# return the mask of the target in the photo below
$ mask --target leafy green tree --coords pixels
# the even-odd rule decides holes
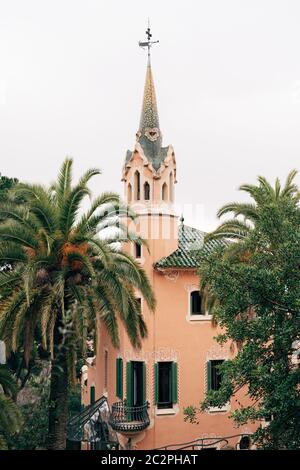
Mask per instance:
[[[5,340],[8,353],[24,347],[25,364],[29,361],[36,332],[41,335],[43,348],[51,351],[52,361],[49,406],[49,430],[47,448],[52,449],[64,449],[66,442],[66,426],[68,414],[68,393],[70,384],[75,382],[76,355],[78,351],[85,356],[87,334],[94,332],[96,345],[97,323],[101,323],[108,331],[115,346],[119,346],[118,321],[123,322],[133,347],[138,347],[148,332],[136,296],[136,290],[143,296],[150,309],[154,310],[155,300],[150,284],[144,271],[132,257],[120,249],[119,242],[142,241],[127,231],[121,216],[134,218],[129,209],[122,204],[118,195],[113,193],[105,193],[91,201],[88,210],[80,216],[82,201],[91,195],[88,185],[91,178],[100,173],[97,169],[88,170],[76,185],[72,185],[72,159],[65,159],[56,183],[49,187],[19,183],[15,190],[24,201],[22,205],[5,202],[0,206],[0,216],[7,221],[0,226],[0,263],[11,263],[12,269],[8,272],[0,273],[0,338]]]
[[[2,176],[0,173],[0,201],[2,201],[6,199],[7,197],[8,191],[18,183],[18,180],[15,178],[8,178],[10,177]]]
[[[279,179],[277,179],[274,187],[262,176],[258,177],[259,187],[264,194],[265,198],[261,199],[261,194],[258,190],[258,186],[246,184],[242,185],[239,189],[249,194],[253,201],[249,203],[232,202],[225,205],[219,210],[217,214],[219,218],[228,214],[233,215],[233,218],[224,221],[217,229],[206,236],[206,241],[213,240],[242,240],[247,237],[254,227],[260,216],[260,206],[265,203],[266,198],[271,204],[272,200],[276,204],[282,200],[289,199],[299,200],[299,190],[297,186],[294,182],[295,177],[297,173],[296,170],[292,170],[289,174],[283,187],[282,188]]]
[[[17,389],[17,385],[15,380],[6,365],[0,365],[0,450],[7,449],[7,439],[12,435],[19,431],[22,421],[21,414],[19,409],[14,401],[16,397]]]
[[[259,422],[267,417],[272,420],[265,428],[259,425],[254,437],[259,445],[264,448],[281,449],[292,449],[300,447],[300,369],[299,365],[300,325],[300,212],[296,185],[279,196],[279,184],[276,183],[277,191],[271,191],[265,180],[260,179],[259,185],[251,188],[251,194],[255,200],[255,222],[242,240],[229,247],[220,248],[204,260],[200,270],[201,284],[212,298],[216,299],[213,305],[213,313],[224,332],[216,338],[220,345],[228,341],[237,345],[237,353],[234,359],[226,361],[220,368],[222,383],[220,390],[208,393],[206,398],[199,407],[191,406],[186,409],[186,419],[194,422],[201,419],[201,412],[212,406],[221,406],[241,390],[251,398],[251,406],[239,405],[238,409],[232,412],[232,417],[238,425],[248,422]]]

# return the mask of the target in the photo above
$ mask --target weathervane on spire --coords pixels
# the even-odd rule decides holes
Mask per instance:
[[[148,57],[150,60],[150,49],[152,46],[154,44],[159,42],[158,40],[156,41],[151,41],[152,36],[150,28],[150,22],[148,18],[148,27],[146,31],[147,41],[139,41],[139,46],[143,48],[143,50],[146,46],[148,50]]]

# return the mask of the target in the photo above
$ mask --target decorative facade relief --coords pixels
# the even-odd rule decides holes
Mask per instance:
[[[184,288],[188,293],[190,293],[196,290],[199,290],[199,284],[186,284],[185,283]]]
[[[146,363],[156,362],[171,361],[178,362],[180,354],[177,350],[170,348],[161,348],[154,351],[133,351],[129,350],[125,351],[124,356],[125,361],[142,361]]]
[[[206,361],[213,360],[226,360],[230,359],[230,354],[228,348],[217,344],[207,350],[206,355]]]
[[[178,280],[179,276],[179,271],[177,270],[171,271],[164,271],[163,274],[166,279],[172,282],[176,282]]]

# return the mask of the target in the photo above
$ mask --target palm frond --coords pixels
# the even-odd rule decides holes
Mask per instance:
[[[54,191],[57,204],[60,209],[63,207],[65,199],[66,199],[71,191],[72,175],[73,158],[66,158],[63,163],[58,176],[57,181],[53,186]]]
[[[59,220],[59,227],[66,237],[74,226],[79,209],[83,199],[85,196],[90,195],[89,189],[84,187],[75,187],[69,194],[64,201],[64,205],[61,209]]]
[[[243,216],[248,219],[255,220],[257,220],[258,216],[257,211],[257,207],[255,204],[245,203],[232,202],[223,206],[218,212],[217,215],[219,218],[226,214],[231,213],[233,213],[235,217],[242,216]]]
[[[226,221],[220,225],[215,231],[207,234],[204,239],[205,243],[206,243],[212,240],[226,239],[231,240],[237,239],[238,240],[244,239],[248,235],[252,229],[249,223],[235,219],[231,219],[233,220]]]
[[[79,187],[85,187],[90,180],[90,179],[94,177],[94,176],[101,175],[101,170],[97,168],[91,168],[87,170],[81,177],[78,184]]]

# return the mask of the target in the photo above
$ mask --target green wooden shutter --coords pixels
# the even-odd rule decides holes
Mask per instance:
[[[120,383],[119,384],[120,379],[119,374],[119,358],[117,358],[116,361],[116,396],[119,397]]]
[[[172,380],[172,403],[174,404],[178,402],[178,366],[176,362],[172,362],[171,376]]]
[[[142,395],[143,405],[146,401],[146,365],[144,361],[142,365],[143,369],[143,373],[142,390]]]
[[[207,364],[207,391],[210,391],[212,386],[212,361],[208,361]]]
[[[158,402],[159,380],[158,367],[159,367],[158,363],[155,363],[154,366],[154,403],[157,404]]]
[[[126,365],[126,400],[127,406],[132,407],[133,405],[133,380],[132,363],[130,360]]]
[[[116,361],[116,396],[122,400],[123,398],[123,362],[122,358],[117,358]]]
[[[120,367],[119,365],[120,369],[120,393],[119,397],[122,401],[123,399],[123,360],[124,359],[120,358]]]
[[[92,386],[90,388],[90,404],[94,404],[95,402],[95,388],[96,387]]]

